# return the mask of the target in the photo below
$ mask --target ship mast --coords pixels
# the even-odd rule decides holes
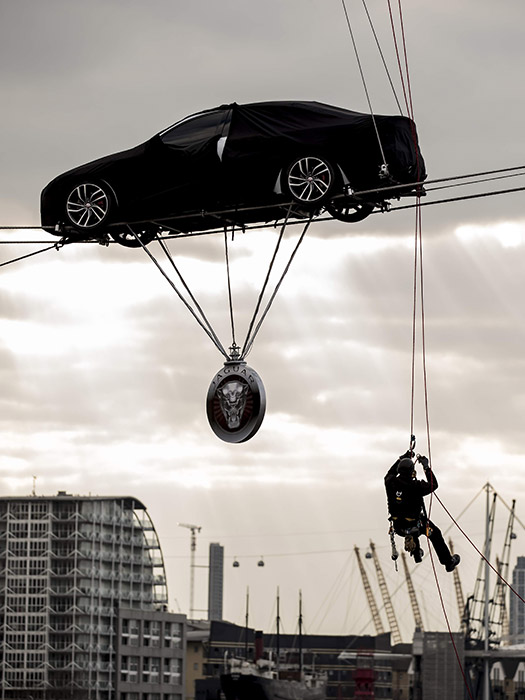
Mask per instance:
[[[299,634],[299,677],[302,678],[303,664],[303,650],[302,627],[302,592],[300,589],[299,594],[299,616],[298,620]]]

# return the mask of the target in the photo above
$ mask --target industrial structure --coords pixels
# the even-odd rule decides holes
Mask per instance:
[[[224,547],[217,543],[210,543],[209,548],[209,568],[208,591],[208,620],[223,620],[223,592],[224,570]]]
[[[3,642],[0,649],[0,699],[6,700],[30,697],[34,700],[132,700],[163,691],[162,700],[182,700],[185,617],[168,612],[166,578],[162,553],[155,529],[144,505],[134,497],[81,497],[59,492],[57,496],[3,497],[0,502],[0,634]]]

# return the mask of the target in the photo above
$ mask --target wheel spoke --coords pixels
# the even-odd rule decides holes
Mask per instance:
[[[69,218],[73,225],[81,229],[86,229],[93,228],[101,224],[108,215],[110,207],[110,201],[108,195],[100,186],[88,182],[77,185],[70,194],[66,203],[66,211]]]
[[[291,167],[288,172],[288,187],[290,192],[295,199],[307,203],[314,203],[325,197],[332,185],[333,175],[330,167],[328,163],[322,159],[314,156],[309,156],[298,159]]]

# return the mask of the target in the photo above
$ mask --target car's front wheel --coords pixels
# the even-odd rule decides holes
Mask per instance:
[[[374,204],[367,202],[356,202],[350,203],[336,199],[326,204],[326,210],[335,219],[348,223],[354,223],[362,221],[370,215],[374,209]]]
[[[321,204],[326,201],[333,191],[335,183],[335,174],[332,165],[322,157],[312,155],[299,157],[291,163],[285,172],[283,191],[295,201],[310,208]]]
[[[77,231],[88,234],[99,230],[107,224],[113,204],[113,197],[108,185],[89,182],[82,182],[75,186],[67,196],[65,208],[66,222]]]

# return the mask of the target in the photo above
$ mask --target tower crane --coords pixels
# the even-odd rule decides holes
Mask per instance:
[[[424,630],[423,623],[417,599],[411,576],[408,567],[405,553],[402,551],[402,561],[406,580],[415,623],[416,626],[422,631]]]
[[[382,621],[380,617],[377,605],[372,591],[366,571],[363,565],[358,547],[354,545],[354,549],[356,556],[368,603],[372,616],[377,635],[385,633]]]
[[[394,644],[402,643],[402,639],[392,603],[382,569],[376,552],[374,543],[370,540],[370,546],[380,589],[382,596]]]
[[[489,609],[489,623],[491,628],[497,627],[497,633],[494,638],[501,639],[507,633],[508,619],[506,604],[506,586],[502,579],[507,579],[510,557],[511,542],[516,536],[514,532],[515,506],[515,500],[514,498],[510,511],[503,548],[501,559],[496,557],[497,570],[499,575],[496,580],[495,588]]]
[[[465,603],[463,591],[458,569],[457,566],[453,571],[453,578],[460,623],[462,631],[466,632],[467,621],[466,618]],[[449,542],[449,548],[453,556],[454,553],[454,548],[452,539],[450,537]]]
[[[197,534],[201,531],[202,527],[184,523],[178,523],[178,526],[186,528],[191,531],[190,550],[190,597],[189,616],[192,620],[194,616],[194,583],[195,561],[195,553],[197,545]]]
[[[486,568],[483,558],[481,558],[479,564],[473,595],[468,597],[466,610],[467,630],[467,641],[472,642],[481,641],[488,633],[486,627],[484,611],[485,600],[488,598],[486,577],[484,572]],[[494,527],[497,493],[493,491],[492,503],[489,511],[487,515],[486,534],[484,546],[484,555],[486,559],[490,560],[491,547]],[[486,486],[487,494],[492,487],[488,483]]]

